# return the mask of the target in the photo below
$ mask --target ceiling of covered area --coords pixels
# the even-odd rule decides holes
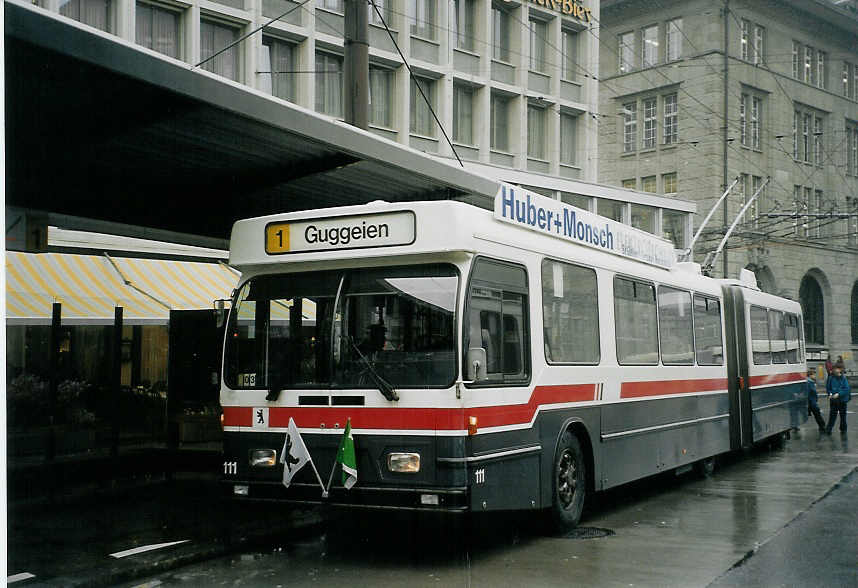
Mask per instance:
[[[233,222],[240,218],[286,211],[360,203],[379,199],[388,201],[457,198],[488,205],[498,186],[494,181],[438,161],[407,148],[226,81],[25,4],[6,1],[5,5],[6,171],[6,202],[10,205],[76,216],[226,239]]]

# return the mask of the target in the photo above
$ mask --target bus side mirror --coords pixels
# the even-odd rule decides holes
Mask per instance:
[[[467,379],[471,381],[483,381],[488,379],[486,368],[486,350],[483,348],[469,348],[467,354]]]

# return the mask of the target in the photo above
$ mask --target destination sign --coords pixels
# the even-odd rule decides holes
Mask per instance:
[[[279,254],[393,246],[398,245],[409,245],[415,241],[415,216],[410,210],[400,212],[323,218],[301,221],[268,223],[265,228],[265,252],[274,255]]]
[[[673,243],[629,226],[521,188],[502,184],[495,198],[494,217],[499,220],[554,237],[665,268],[671,268],[676,261]]]

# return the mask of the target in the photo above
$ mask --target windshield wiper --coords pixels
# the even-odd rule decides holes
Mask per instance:
[[[367,370],[371,376],[381,394],[389,401],[395,401],[399,400],[399,397],[393,386],[378,374],[371,363],[356,345],[352,336],[346,336],[346,338],[351,344],[353,348],[365,365]]]

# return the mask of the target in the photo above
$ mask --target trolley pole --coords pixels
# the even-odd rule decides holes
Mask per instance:
[[[344,113],[345,122],[362,129],[368,129],[369,83],[368,36],[368,6],[366,2],[361,0],[344,0],[344,92],[345,96]]]

